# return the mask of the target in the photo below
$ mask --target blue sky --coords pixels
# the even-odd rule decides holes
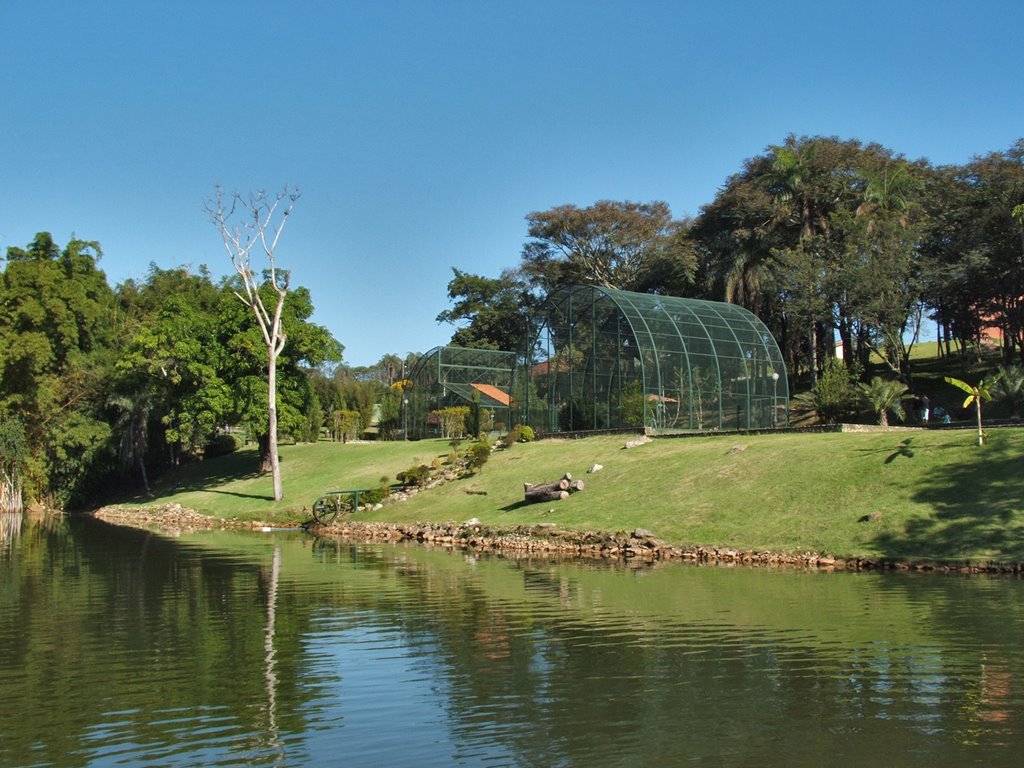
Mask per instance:
[[[310,287],[320,322],[346,346],[346,362],[367,365],[386,353],[421,352],[449,340],[453,328],[437,324],[452,267],[493,277],[517,262],[526,233],[525,214],[565,203],[588,205],[601,199],[667,202],[676,216],[695,215],[742,162],[792,133],[876,141],[907,157],[953,164],[1008,146],[1024,135],[1024,2],[739,2],[477,2],[197,0],[193,2],[0,0],[0,250],[25,244],[44,229],[63,244],[73,235],[102,243],[103,267],[112,283],[145,276],[149,266],[207,265],[219,276],[231,267],[201,204],[219,182],[230,192],[297,184],[303,192],[279,247],[279,262],[293,269],[293,283]]]

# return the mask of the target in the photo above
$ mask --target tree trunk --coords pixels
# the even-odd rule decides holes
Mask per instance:
[[[981,402],[981,397],[976,397],[975,401],[978,435],[978,446],[984,446],[984,435],[982,423]]]
[[[257,470],[259,474],[266,474],[272,472],[271,455],[269,447],[269,435],[265,434],[261,434],[257,436],[257,442],[259,455],[258,462],[258,468]]]
[[[283,492],[278,454],[276,392],[276,350],[272,346],[269,350],[268,375],[268,446],[273,485],[273,495],[275,501],[281,501],[283,497]]]
[[[140,471],[141,477],[146,494],[149,495],[151,492],[146,468],[144,458],[140,453],[137,458],[138,467]]]
[[[811,357],[811,367],[812,381],[815,385],[818,380],[818,344],[817,323],[812,321],[811,328],[810,353]]]

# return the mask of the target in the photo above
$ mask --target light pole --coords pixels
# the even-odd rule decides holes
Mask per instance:
[[[773,389],[773,398],[772,423],[773,429],[777,427],[778,404],[777,399],[777,386],[780,376],[777,371],[772,371]]]

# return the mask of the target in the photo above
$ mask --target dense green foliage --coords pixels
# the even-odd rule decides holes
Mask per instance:
[[[129,280],[113,289],[96,265],[102,255],[98,243],[74,240],[61,250],[48,233],[40,233],[27,248],[9,248],[0,281],[0,410],[6,434],[19,424],[21,440],[5,439],[0,447],[7,479],[14,471],[27,502],[61,506],[81,504],[99,492],[137,483],[148,489],[150,472],[204,455],[226,451],[228,443],[218,437],[229,424],[260,444],[266,433],[266,349],[245,308],[233,295],[234,280],[216,283],[204,267],[195,275],[184,269],[162,270],[153,265],[144,281]],[[340,357],[341,347],[325,329],[308,322],[313,310],[308,291],[299,287],[289,293],[282,318],[288,339],[277,366],[282,429],[298,437],[320,432],[308,424],[316,416],[317,400],[305,369]]]
[[[911,352],[925,318],[933,319],[946,350],[971,351],[993,338],[985,329],[999,329],[1003,357],[1024,359],[1024,138],[1007,150],[979,156],[962,166],[936,167],[924,160],[910,161],[877,144],[826,137],[791,137],[742,164],[693,221],[673,221],[665,203],[600,202],[588,208],[561,206],[527,216],[528,236],[517,267],[494,282],[458,271],[448,290],[455,307],[438,318],[461,324],[452,340],[500,347],[507,342],[498,330],[509,326],[516,305],[567,283],[582,282],[626,289],[739,303],[763,320],[779,343],[792,376],[816,380],[833,354],[834,340],[841,339],[847,356],[868,376],[872,359],[882,360],[891,375],[912,387]],[[487,301],[499,292],[513,300]]]

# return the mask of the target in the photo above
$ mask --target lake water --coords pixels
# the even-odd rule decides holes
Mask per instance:
[[[172,538],[71,517],[28,521],[7,517],[0,526],[0,766],[374,765],[379,766],[781,766],[862,765],[909,766],[1020,765],[1024,751],[1024,583],[1017,579],[934,575],[831,573],[667,565],[630,569],[607,564],[483,557],[414,545],[351,544],[294,532],[201,534]]]

